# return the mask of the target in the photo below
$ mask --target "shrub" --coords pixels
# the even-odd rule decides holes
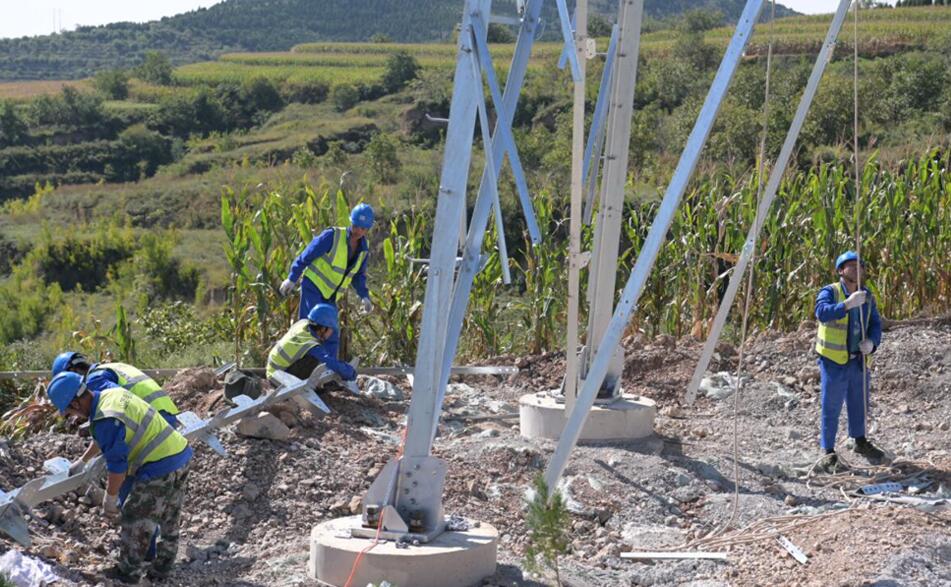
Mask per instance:
[[[355,106],[359,100],[359,94],[357,90],[353,85],[347,84],[342,84],[334,87],[331,95],[331,99],[337,111],[343,112]]]
[[[167,56],[157,51],[147,51],[143,63],[134,69],[134,75],[138,78],[148,83],[159,85],[171,85],[173,77],[173,68]]]
[[[388,56],[382,81],[382,86],[387,93],[393,93],[401,89],[410,81],[416,78],[420,69],[420,65],[415,58],[405,51],[399,51]]]
[[[124,70],[106,70],[96,74],[93,81],[93,85],[98,92],[108,99],[117,100],[124,100],[128,98],[129,92],[129,76]]]
[[[366,155],[371,171],[378,180],[385,183],[392,183],[401,166],[397,153],[397,143],[390,135],[383,133],[378,133],[372,137],[366,149]]]
[[[327,98],[329,91],[329,85],[325,82],[313,80],[307,81],[289,81],[285,83],[282,89],[282,94],[285,101],[290,102],[308,104],[314,104],[322,102]]]

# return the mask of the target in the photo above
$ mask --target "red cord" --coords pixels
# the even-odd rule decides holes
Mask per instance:
[[[375,536],[370,544],[358,553],[344,587],[351,587],[354,578],[364,555],[376,546],[379,542],[379,538],[382,530],[383,520],[383,514],[381,510]],[[401,435],[401,440],[397,451],[396,458],[398,460],[402,458],[407,431],[405,428]]]

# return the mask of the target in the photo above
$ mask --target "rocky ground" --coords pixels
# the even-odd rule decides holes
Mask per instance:
[[[750,377],[743,382],[737,406],[738,497],[734,508],[733,417],[735,396],[729,385],[711,386],[689,407],[682,397],[702,345],[693,339],[628,337],[624,390],[656,399],[659,410],[654,437],[640,442],[585,444],[575,450],[561,487],[571,511],[571,553],[561,561],[565,585],[951,585],[951,511],[940,506],[889,503],[853,495],[876,472],[883,479],[923,479],[917,498],[951,497],[951,325],[945,320],[890,328],[873,364],[873,439],[894,455],[893,468],[864,469],[834,477],[805,477],[817,457],[819,376],[811,348],[814,324],[785,335],[764,333],[750,338],[745,359]],[[410,389],[404,380],[395,380],[407,398],[360,398],[336,390],[322,394],[334,413],[318,419],[293,407],[274,412],[287,428],[286,440],[246,438],[231,428],[220,435],[231,456],[225,460],[201,445],[195,453],[183,523],[181,559],[171,585],[317,585],[306,577],[309,530],[318,522],[358,511],[360,498],[382,466],[397,450]],[[519,395],[558,386],[563,370],[563,356],[550,354],[529,358],[499,357],[491,363],[517,363],[521,373],[504,380],[492,377],[466,378],[450,385],[434,453],[450,462],[445,494],[445,510],[491,523],[500,530],[499,571],[486,585],[552,585],[552,578],[522,576],[527,530],[522,519],[521,495],[549,460],[555,443],[522,439],[518,433],[517,402]],[[34,544],[27,552],[51,563],[66,579],[82,584],[105,583],[100,574],[114,551],[115,531],[96,516],[95,496],[72,495],[37,508],[29,522]],[[78,455],[83,443],[73,435],[42,434],[8,445],[0,460],[0,484],[9,490],[40,474],[46,457]],[[218,384],[210,370],[184,372],[166,386],[183,406],[203,414],[225,407]],[[727,551],[729,562],[697,561],[636,562],[619,558],[622,552],[666,549]],[[721,343],[711,371],[735,369],[736,350]],[[806,565],[795,561],[776,541],[778,533],[787,537],[809,557]],[[853,466],[868,466],[860,457],[851,454],[840,431],[840,452]]]

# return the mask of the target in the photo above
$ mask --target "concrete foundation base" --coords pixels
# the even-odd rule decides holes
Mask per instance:
[[[498,532],[493,526],[483,523],[466,531],[446,531],[430,543],[398,549],[394,542],[381,542],[364,554],[351,584],[362,587],[370,583],[377,584],[384,580],[396,586],[433,587],[480,585],[483,579],[495,573],[498,537]],[[322,523],[313,528],[310,540],[309,576],[323,584],[339,587],[345,586],[357,555],[371,544],[371,540],[349,537],[351,528],[360,526],[362,516],[351,516]]]
[[[642,397],[623,394],[621,398],[609,404],[595,404],[590,411],[583,427],[580,440],[631,440],[647,437],[653,434],[656,411],[655,401]],[[523,437],[532,438],[544,438],[558,440],[566,423],[565,404],[557,401],[550,393],[524,395],[520,399],[520,432]]]

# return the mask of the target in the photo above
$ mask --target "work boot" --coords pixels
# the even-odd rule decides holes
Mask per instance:
[[[863,456],[870,462],[874,464],[880,463],[885,458],[885,453],[880,449],[875,446],[865,438],[855,438],[855,443],[852,451]]]
[[[815,472],[821,474],[833,475],[847,470],[847,467],[838,460],[837,454],[833,452],[824,455],[816,465],[814,469]]]
[[[143,586],[151,584],[148,580],[139,576],[135,576],[127,574],[121,571],[118,566],[112,566],[103,572],[104,577],[111,580],[114,585],[136,585]]]

